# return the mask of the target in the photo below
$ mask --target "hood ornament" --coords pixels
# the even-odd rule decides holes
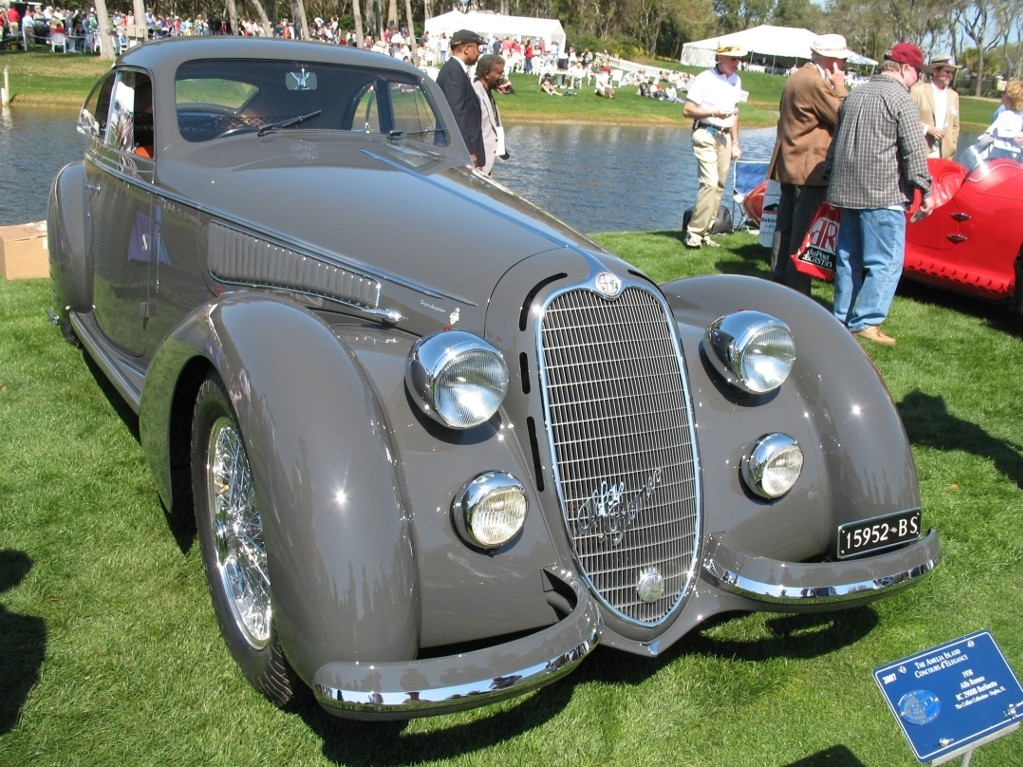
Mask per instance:
[[[602,295],[607,298],[615,298],[621,293],[622,285],[620,278],[616,275],[610,272],[605,271],[597,274],[594,283],[596,290]]]

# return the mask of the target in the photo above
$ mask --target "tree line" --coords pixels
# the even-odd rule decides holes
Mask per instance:
[[[576,48],[606,48],[621,55],[678,58],[685,43],[764,24],[807,28],[820,33],[840,32],[855,51],[877,60],[897,40],[916,42],[926,53],[950,53],[973,72],[1019,78],[1023,72],[1023,4],[1018,0],[927,0],[826,0],[822,7],[809,0],[468,0],[464,6],[455,0],[224,0],[211,7],[209,0],[158,0],[148,7],[156,16],[207,17],[214,14],[231,21],[237,31],[239,18],[256,20],[271,34],[274,23],[283,18],[294,20],[298,29],[308,29],[308,19],[338,17],[343,27],[355,29],[360,40],[367,33],[379,38],[385,30],[411,26],[421,36],[424,20],[456,8],[498,12],[503,14],[560,19]],[[143,0],[99,0],[96,11],[117,10],[143,16]]]

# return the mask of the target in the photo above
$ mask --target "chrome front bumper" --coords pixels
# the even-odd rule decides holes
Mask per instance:
[[[705,576],[724,590],[755,601],[769,603],[776,609],[850,606],[875,600],[917,582],[937,566],[940,556],[940,545],[936,531],[932,529],[927,535],[914,543],[894,550],[847,561],[819,563],[786,562],[756,555],[742,548],[726,533],[713,534],[709,538],[703,565]]]
[[[596,603],[579,580],[566,573],[547,572],[573,591],[574,604],[570,613],[561,621],[531,635],[485,649],[432,659],[382,663],[332,662],[321,667],[314,676],[313,689],[320,706],[340,716],[359,719],[404,719],[450,713],[458,710],[487,705],[503,699],[525,694],[556,680],[571,671],[598,643],[602,625]]]

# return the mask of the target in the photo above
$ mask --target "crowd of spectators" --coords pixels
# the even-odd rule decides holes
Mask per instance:
[[[617,88],[635,86],[639,94],[670,103],[680,103],[691,76],[681,72],[627,72],[613,68],[613,61],[609,51],[577,50],[575,46],[546,41],[542,38],[524,38],[492,35],[484,38],[483,52],[501,56],[506,63],[506,71],[536,75],[541,89],[553,95],[574,94],[585,87],[591,87],[596,95],[612,99]],[[363,48],[409,61],[413,58],[412,46],[416,44],[420,66],[442,67],[450,55],[450,41],[445,32],[432,36],[427,32],[416,42],[404,26],[385,29],[380,37],[366,32],[361,42],[353,29],[344,29],[336,15],[327,19],[316,17],[310,21],[306,34],[300,34],[294,21],[283,17],[272,25],[271,36],[289,39],[309,39],[324,43]],[[23,20],[14,8],[0,5],[0,16],[4,23],[4,38],[16,37],[25,24],[34,25],[36,42],[44,42],[51,32],[60,32],[83,42],[79,49],[98,52],[99,23],[94,8],[86,10],[49,6],[33,11],[30,5]],[[234,35],[259,37],[266,34],[262,25],[253,19],[240,19],[236,33],[229,19],[216,15],[202,16],[157,15],[148,10],[142,22],[147,39],[183,35]],[[132,13],[113,12],[110,16],[111,29],[109,33],[118,52],[137,38],[138,25]]]

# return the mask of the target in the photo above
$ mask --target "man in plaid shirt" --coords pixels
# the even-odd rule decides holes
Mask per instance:
[[[918,80],[924,63],[922,51],[911,43],[899,43],[886,53],[881,72],[849,93],[839,112],[835,136],[828,153],[826,172],[829,180],[828,201],[841,210],[836,259],[834,314],[856,337],[891,346],[897,341],[879,328],[888,314],[903,267],[907,209],[912,202],[915,188],[922,192],[921,216],[932,212],[931,181],[926,159],[927,152],[920,126],[919,110],[907,89]]]

